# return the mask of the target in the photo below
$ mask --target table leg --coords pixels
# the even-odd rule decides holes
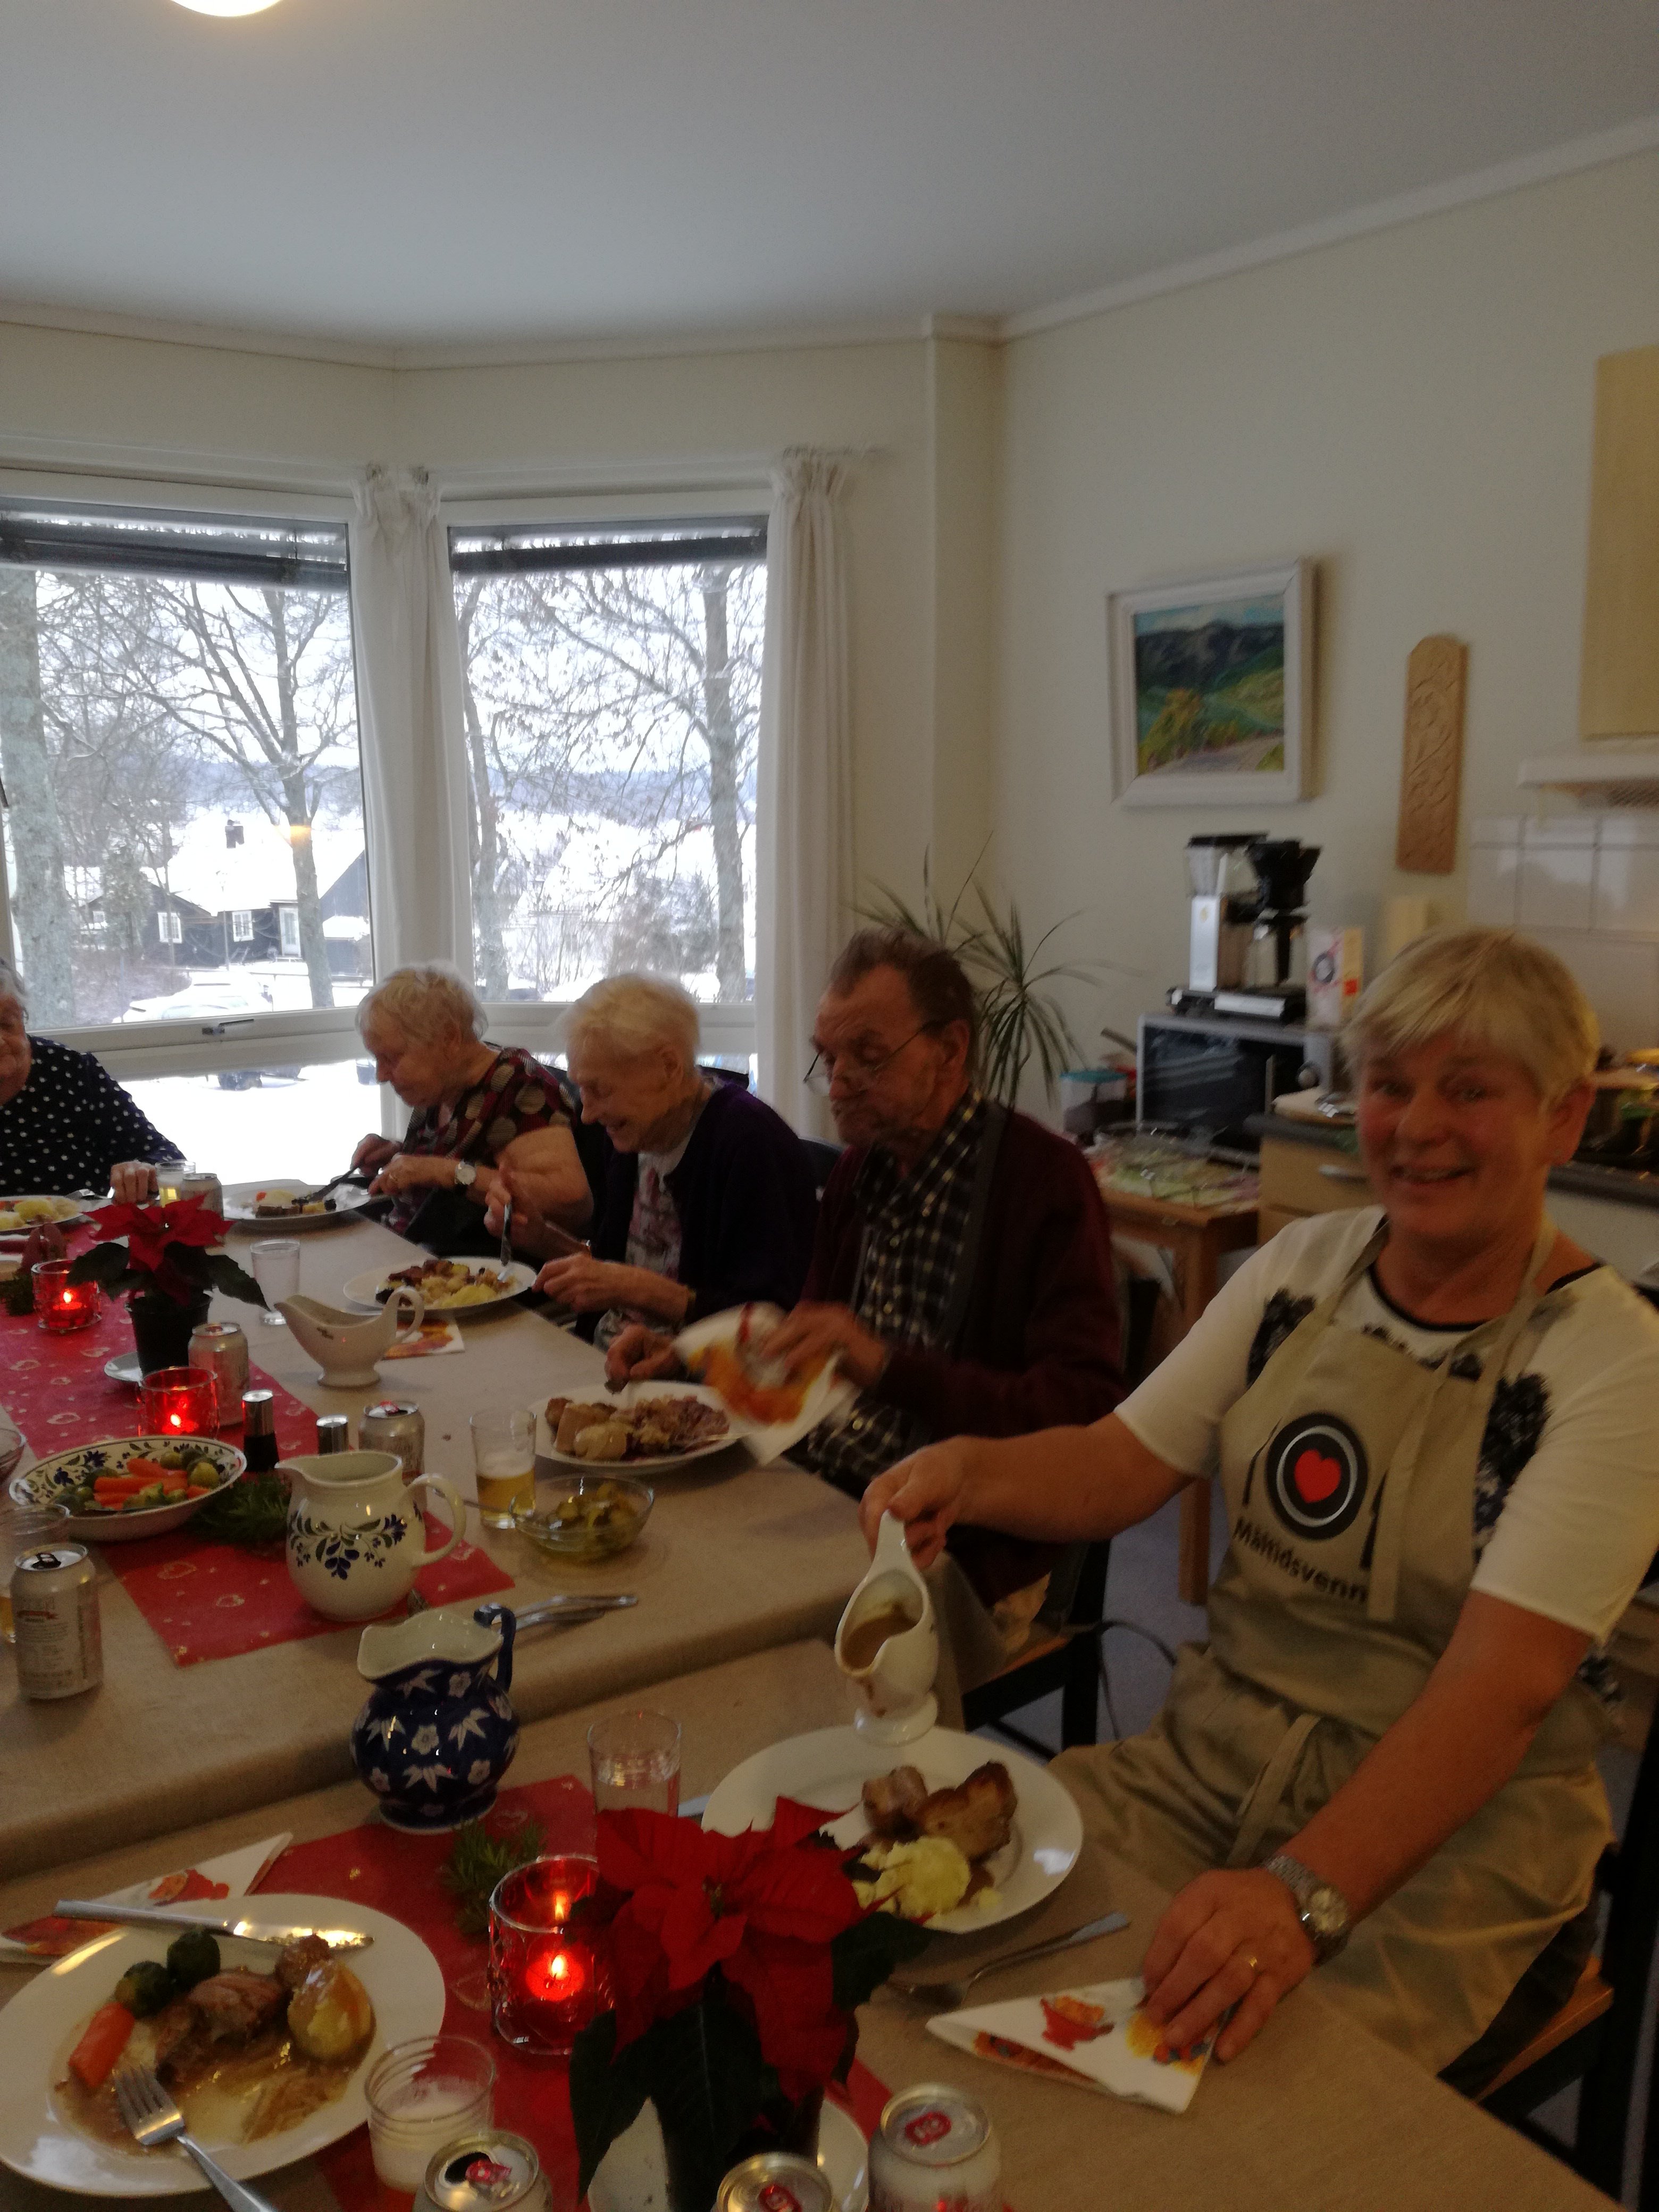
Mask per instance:
[[[1208,1479],[1189,1481],[1180,1492],[1177,1582],[1178,1594],[1184,1603],[1202,1607],[1207,1603],[1211,1532],[1211,1499]]]

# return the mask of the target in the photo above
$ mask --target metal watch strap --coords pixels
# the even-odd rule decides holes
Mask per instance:
[[[1316,1963],[1322,1965],[1336,1956],[1347,1942],[1351,1924],[1346,1902],[1338,1889],[1288,1852],[1279,1851],[1262,1862],[1261,1870],[1275,1876],[1289,1889],[1303,1926],[1315,1948]]]

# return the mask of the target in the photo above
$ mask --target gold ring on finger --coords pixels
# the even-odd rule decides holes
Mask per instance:
[[[1246,1966],[1253,1976],[1260,1972],[1260,1961],[1256,1954],[1251,1952],[1243,1954],[1243,1963]]]

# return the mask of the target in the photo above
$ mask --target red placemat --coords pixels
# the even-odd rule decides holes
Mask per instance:
[[[99,1547],[103,1557],[178,1666],[236,1656],[275,1644],[338,1632],[346,1625],[321,1617],[301,1599],[288,1576],[281,1542],[246,1548],[204,1540],[185,1526],[166,1535]],[[131,1327],[123,1305],[108,1304],[98,1322],[67,1336],[49,1336],[33,1317],[0,1315],[0,1363],[7,1410],[40,1457],[102,1439],[141,1433],[137,1397],[131,1385],[112,1380],[102,1372],[106,1360],[133,1350]],[[433,1607],[505,1589],[513,1578],[463,1537],[446,1559],[420,1573],[416,1586]],[[251,1366],[250,1385],[272,1390],[278,1448],[284,1455],[316,1450],[316,1415],[273,1377]]]
[[[408,1836],[373,1821],[309,1844],[293,1846],[276,1861],[261,1886],[279,1893],[340,1897],[389,1913],[422,1936],[441,1965],[448,1994],[443,2030],[487,2042],[497,2066],[495,2122],[532,2142],[551,2182],[556,2207],[575,2203],[578,2162],[568,2106],[568,2066],[560,2061],[527,2059],[491,2033],[484,1978],[488,1946],[455,1930],[454,1900],[439,1878],[453,1844],[453,1836]],[[593,1806],[586,1784],[568,1775],[501,1792],[496,1814],[532,1818],[543,1826],[547,1853],[591,1852],[594,1846]],[[366,2126],[319,2154],[318,2160],[340,2205],[356,2209],[374,2203],[376,2187]],[[878,2120],[887,2092],[875,2076],[855,2061],[843,2101],[867,2136]],[[388,2041],[399,2040],[396,2022],[386,2022]]]

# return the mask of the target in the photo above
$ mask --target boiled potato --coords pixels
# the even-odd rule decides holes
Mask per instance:
[[[326,2063],[345,2060],[366,2043],[374,2029],[373,2005],[361,1981],[349,1968],[331,1959],[314,1967],[289,2002],[288,2020],[295,2041],[308,2057]]]

